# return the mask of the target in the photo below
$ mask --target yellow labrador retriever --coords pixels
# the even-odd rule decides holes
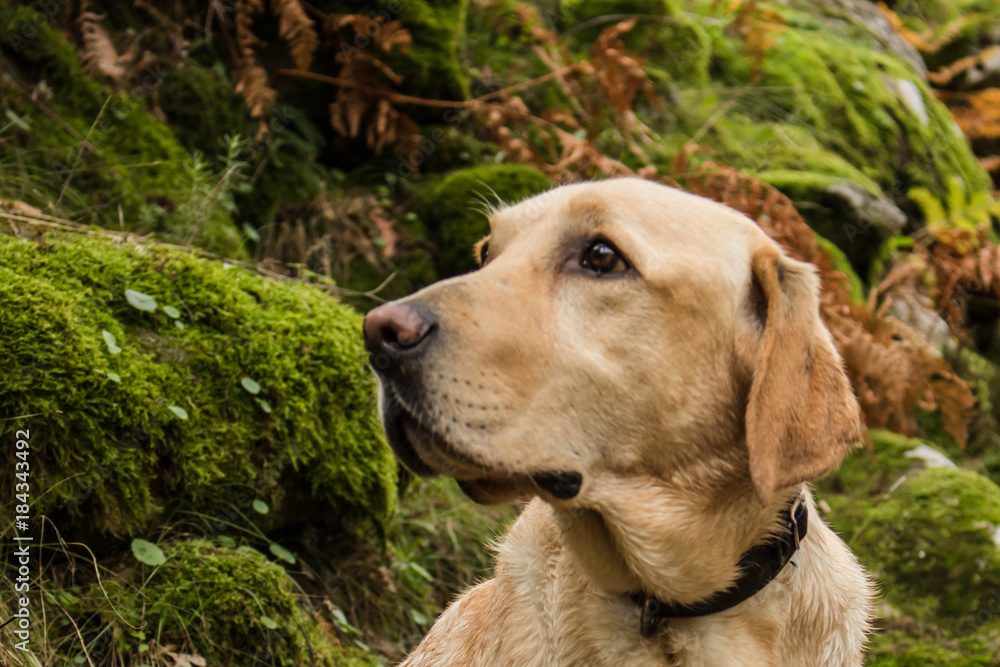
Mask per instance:
[[[861,664],[869,621],[872,585],[846,545],[819,519],[805,482],[831,470],[860,438],[858,408],[833,343],[818,314],[818,280],[811,266],[788,258],[750,219],[715,202],[645,180],[616,179],[561,187],[492,214],[490,236],[479,247],[483,267],[372,310],[364,321],[365,340],[380,381],[380,411],[390,444],[405,466],[420,475],[448,474],[474,499],[485,504],[532,498],[499,547],[494,578],[467,590],[444,612],[404,666],[541,666],[830,667]]]

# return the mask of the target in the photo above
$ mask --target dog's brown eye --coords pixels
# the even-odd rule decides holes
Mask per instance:
[[[581,260],[581,265],[599,275],[617,273],[627,270],[628,266],[615,248],[605,241],[594,241],[585,251]]]

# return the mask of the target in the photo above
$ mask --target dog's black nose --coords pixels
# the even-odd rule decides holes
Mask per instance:
[[[373,357],[387,355],[391,359],[404,351],[411,351],[425,341],[436,326],[427,314],[425,309],[412,304],[392,302],[380,306],[369,312],[364,319],[363,330],[365,345]],[[377,368],[388,365],[373,362]]]

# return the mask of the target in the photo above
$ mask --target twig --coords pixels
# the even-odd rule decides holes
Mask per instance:
[[[580,63],[569,65],[522,83],[516,84],[469,100],[459,101],[436,100],[411,96],[380,88],[362,85],[348,79],[291,69],[279,69],[276,73],[292,76],[311,79],[381,96],[394,103],[401,104],[410,104],[441,108],[474,108],[494,98],[499,97],[555,79],[582,68]]]

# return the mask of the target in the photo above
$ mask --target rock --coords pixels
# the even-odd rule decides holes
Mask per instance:
[[[361,317],[319,288],[293,282],[280,283],[239,267],[148,244],[126,245],[105,238],[49,232],[37,239],[0,236],[0,367],[6,371],[0,386],[0,412],[9,416],[39,414],[44,416],[0,423],[0,433],[12,436],[15,428],[37,428],[38,447],[32,467],[34,484],[49,491],[34,500],[33,511],[49,515],[60,527],[73,525],[75,539],[143,533],[160,524],[166,510],[200,511],[211,530],[249,510],[252,500],[263,499],[272,509],[259,523],[271,529],[310,521],[337,530],[382,530],[395,506],[397,469],[376,416],[373,382],[360,332]],[[128,289],[153,302],[153,310],[139,310],[126,299]],[[14,476],[0,476],[0,493],[13,494]],[[245,377],[260,387],[250,394]]]
[[[122,578],[105,575],[104,585],[94,584],[80,596],[57,591],[60,606],[88,633],[92,618],[102,619],[99,627],[110,635],[130,637],[114,648],[130,658],[118,664],[139,665],[153,662],[133,637],[148,639],[154,650],[163,646],[163,657],[178,656],[170,661],[178,666],[254,664],[259,665],[314,665],[318,667],[376,667],[380,662],[356,648],[343,646],[333,632],[333,625],[309,606],[280,562],[270,562],[263,553],[245,544],[237,548],[202,539],[178,539],[160,545],[167,560],[156,569],[133,562]],[[47,630],[51,639],[73,635],[73,627],[61,614]],[[104,643],[89,643],[91,657],[102,655]],[[59,655],[70,665],[76,646]],[[254,656],[251,663],[235,656]],[[136,629],[145,627],[148,634],[136,633]]]
[[[820,11],[833,18],[844,18],[863,27],[880,42],[882,46],[900,58],[910,63],[921,77],[926,77],[927,70],[923,60],[916,48],[900,36],[874,4],[866,0],[790,0],[792,5],[815,12]]]
[[[891,301],[887,313],[914,329],[922,333],[939,354],[954,353],[957,349],[958,345],[951,333],[950,327],[940,315],[932,299],[926,294],[916,291],[911,284],[905,283],[896,286],[885,294]]]
[[[924,104],[922,92],[913,81],[906,79],[896,78],[886,80],[886,85],[890,88],[895,87],[897,93],[907,108],[920,119],[922,125],[927,125],[930,120],[926,108]]]
[[[883,585],[889,602],[906,613],[925,618],[932,615],[942,627],[962,632],[962,627],[1000,591],[1000,552],[994,539],[996,527],[1000,522],[1000,488],[984,476],[968,470],[939,467],[932,467],[905,480],[886,497],[874,499],[864,525],[858,527],[851,546]]]
[[[925,444],[921,444],[905,453],[905,457],[919,459],[929,468],[956,468],[957,466],[945,455],[936,449]]]

